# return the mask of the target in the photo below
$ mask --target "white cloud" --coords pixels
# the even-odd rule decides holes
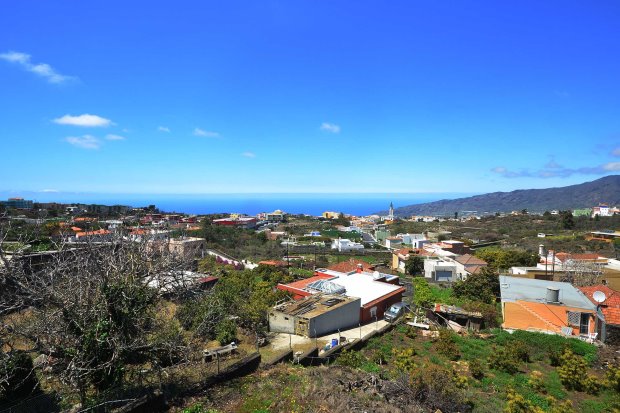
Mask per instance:
[[[617,148],[612,151],[612,155],[615,156],[620,156],[620,147]]]
[[[216,138],[221,136],[220,135],[220,134],[216,132],[212,131],[207,131],[199,128],[195,128],[193,132],[195,136]]]
[[[339,127],[341,126],[331,123],[325,122],[321,124],[320,129],[320,130],[336,134],[340,133],[341,128]]]
[[[163,126],[159,126],[158,129],[158,131],[163,132],[169,133],[170,131],[171,130],[167,127]]]
[[[241,154],[241,156],[249,158],[254,158],[257,156],[252,152],[246,151]]]
[[[115,141],[125,140],[126,138],[122,136],[114,134],[109,134],[104,137],[108,140]]]
[[[53,122],[58,124],[67,125],[87,127],[106,127],[112,124],[111,120],[95,115],[88,114],[84,114],[76,116],[68,115],[68,114],[58,118],[54,119]]]
[[[96,150],[100,148],[101,142],[95,137],[91,135],[84,135],[80,137],[69,137],[65,138],[65,141],[74,146],[84,149],[89,149]]]
[[[611,163],[607,163],[602,166],[602,169],[606,171],[620,171],[620,162],[609,162]]]
[[[10,51],[9,52],[0,54],[0,59],[4,60],[11,63],[19,65],[24,69],[46,79],[48,82],[58,84],[75,79],[75,77],[63,75],[54,70],[49,64],[43,63],[32,63],[30,55],[25,53]]]
[[[502,167],[496,167],[491,170],[491,171],[497,173],[501,174],[506,172],[507,171],[506,168]]]
[[[38,192],[47,193],[59,193],[60,191],[56,189],[43,189]]]

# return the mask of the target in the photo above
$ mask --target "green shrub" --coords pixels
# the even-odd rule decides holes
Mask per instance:
[[[620,366],[613,366],[608,368],[606,375],[606,385],[617,392],[620,392]]]
[[[557,370],[562,384],[569,390],[574,390],[581,391],[583,388],[583,383],[587,374],[585,361],[581,358],[573,353],[570,349],[566,349],[560,357],[560,365]]]
[[[435,347],[437,352],[447,358],[451,360],[457,360],[460,356],[460,351],[455,341],[455,334],[451,330],[445,329],[439,330],[439,337],[435,341]]]
[[[602,388],[601,383],[598,378],[592,375],[587,375],[583,382],[583,390],[587,393],[592,395],[596,395],[600,392],[601,386]]]
[[[219,323],[216,329],[216,338],[220,343],[221,345],[225,345],[237,340],[237,326],[234,320],[229,319],[225,319]]]
[[[571,400],[567,400],[560,402],[554,398],[548,395],[547,400],[550,407],[550,413],[574,413],[573,405]]]
[[[417,331],[415,328],[407,326],[407,329],[405,334],[408,338],[412,339],[416,339],[417,337]]]
[[[507,333],[503,333],[498,335],[494,341],[498,344],[505,344],[514,340],[519,340],[525,343],[529,348],[533,355],[539,354],[544,355],[548,354],[548,349],[559,349],[570,348],[576,354],[584,357],[588,364],[592,364],[597,359],[597,351],[596,346],[574,338],[566,338],[559,335],[555,335],[518,330],[511,334]]]
[[[507,393],[507,402],[503,412],[508,413],[542,413],[545,411],[537,406],[520,394],[513,389],[509,389]]]
[[[549,364],[554,367],[557,367],[561,365],[561,358],[562,354],[566,348],[566,347],[560,349],[556,348],[552,349],[548,351]]]
[[[353,368],[360,368],[366,360],[361,353],[357,351],[347,350],[343,350],[340,354],[336,361],[337,365],[347,366]]]
[[[542,372],[535,370],[533,371],[532,371],[529,377],[528,382],[529,386],[534,390],[538,392],[544,392],[547,390],[546,389],[543,377],[544,377]]]
[[[471,407],[465,398],[465,394],[462,389],[463,385],[463,379],[452,370],[434,364],[421,366],[410,378],[410,387],[415,399],[424,405],[432,411],[439,410],[445,413],[456,412],[470,411]],[[465,384],[467,380],[465,377]]]
[[[510,374],[514,374],[518,372],[520,363],[515,353],[504,347],[499,347],[493,346],[493,349],[488,359],[489,367],[496,370],[503,371]]]
[[[407,372],[414,370],[415,366],[415,357],[416,353],[414,348],[411,347],[406,349],[398,351],[397,349],[393,350],[394,354],[394,361],[393,363],[396,369],[400,371]]]
[[[564,351],[561,357],[561,364],[557,370],[561,381],[565,388],[569,390],[584,391],[590,394],[597,394],[600,390],[601,386],[599,380],[595,377],[587,374],[587,364],[584,358],[575,354],[569,349]]]
[[[469,371],[473,378],[480,380],[485,377],[484,376],[484,368],[483,364],[477,359],[475,359],[469,362]]]
[[[518,360],[524,362],[529,362],[530,360],[529,348],[525,342],[521,340],[513,340],[509,345],[509,350],[514,356]]]

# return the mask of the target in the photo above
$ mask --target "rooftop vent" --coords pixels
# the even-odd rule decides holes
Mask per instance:
[[[547,287],[546,294],[546,302],[551,303],[559,303],[559,288],[551,287]]]

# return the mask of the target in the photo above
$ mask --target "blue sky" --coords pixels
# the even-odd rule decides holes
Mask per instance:
[[[458,1],[229,1],[225,2],[67,1],[48,2],[24,0],[4,3],[0,10],[0,136],[2,151],[0,191],[15,193],[20,191],[128,193],[317,192],[482,192],[569,185],[620,172],[620,2],[614,1],[589,3],[569,1],[468,2]]]

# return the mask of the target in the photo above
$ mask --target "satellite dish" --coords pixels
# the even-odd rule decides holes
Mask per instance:
[[[593,298],[596,302],[600,304],[604,302],[606,300],[606,296],[603,292],[599,291],[595,291],[593,294]]]

